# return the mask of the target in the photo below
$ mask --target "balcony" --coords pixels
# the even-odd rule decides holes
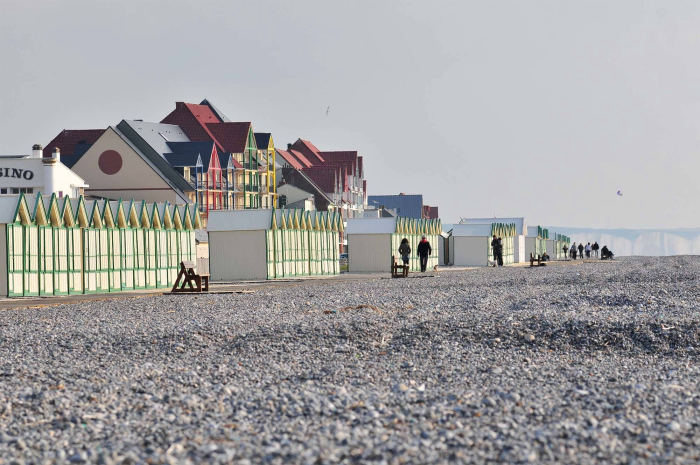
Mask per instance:
[[[246,184],[245,187],[246,192],[260,192],[261,190],[260,186],[258,185],[250,184]]]

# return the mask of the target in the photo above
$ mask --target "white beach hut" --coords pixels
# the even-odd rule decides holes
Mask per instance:
[[[491,223],[493,224],[456,224],[450,232],[449,245],[450,265],[459,266],[486,266],[493,262],[493,251],[491,245],[493,235],[501,237],[503,244],[503,261],[505,265],[514,263],[514,240],[516,236],[516,228],[514,224]]]
[[[399,217],[389,218],[353,218],[347,220],[346,236],[348,240],[348,272],[389,272],[391,265],[391,257],[399,257],[398,249],[403,238],[408,239],[412,252],[409,264],[411,271],[420,271],[420,261],[416,250],[424,234],[431,245],[433,252],[428,261],[428,269],[432,268],[439,263],[439,248],[438,235],[442,231],[440,220],[423,220]]]
[[[511,224],[515,225],[515,234],[513,237],[513,263],[523,263],[529,260],[529,255],[526,255],[525,246],[525,239],[528,229],[526,221],[524,217],[511,217],[507,218],[465,218],[461,219],[460,224]]]
[[[529,260],[531,252],[535,257],[542,256],[547,249],[546,245],[546,241],[548,238],[548,230],[543,228],[540,226],[529,226],[527,229],[527,235],[525,238],[525,248],[526,260]],[[551,253],[549,257],[554,257]]]

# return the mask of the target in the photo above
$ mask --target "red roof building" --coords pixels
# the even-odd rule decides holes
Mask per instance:
[[[43,158],[50,158],[54,148],[59,148],[63,158],[74,156],[77,147],[81,155],[93,144],[96,142],[105,131],[105,129],[73,130],[65,130],[65,129],[55,137],[43,150]]]

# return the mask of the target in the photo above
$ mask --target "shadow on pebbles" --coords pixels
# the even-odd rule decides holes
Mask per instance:
[[[3,463],[71,462],[76,463],[327,463],[346,462],[408,463],[481,462],[692,462],[700,459],[699,287],[700,257],[632,258],[567,267],[485,269],[463,272],[446,272],[421,280],[384,280],[262,289],[251,295],[166,296],[94,302],[0,312],[0,457]]]

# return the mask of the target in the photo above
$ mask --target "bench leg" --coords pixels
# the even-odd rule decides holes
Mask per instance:
[[[209,290],[209,277],[207,276],[203,276],[205,277],[202,277],[204,284],[203,290],[206,292],[210,291]]]

